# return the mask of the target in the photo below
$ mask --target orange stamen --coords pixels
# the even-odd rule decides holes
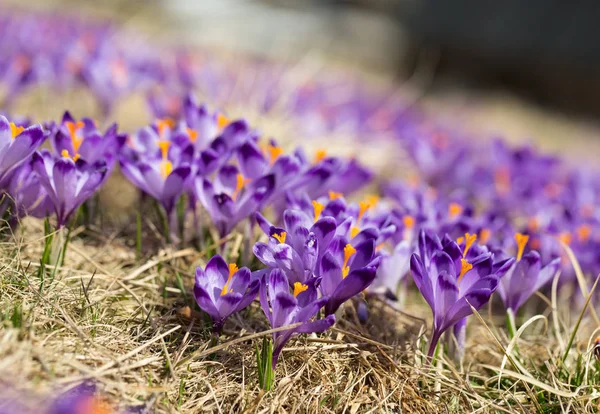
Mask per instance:
[[[77,137],[77,131],[82,128],[83,128],[85,124],[81,121],[80,121],[76,123],[69,121],[68,120],[65,124],[69,132],[70,137],[75,151],[77,152],[83,140],[82,138]]]
[[[69,153],[66,149],[63,149],[61,152],[61,156],[68,158],[71,158],[75,163],[80,157],[80,155],[79,154],[75,154],[72,158]]]
[[[372,204],[368,201],[362,201],[364,202],[359,202],[359,212],[357,218],[357,223],[360,222],[366,211],[370,209],[372,206]]]
[[[219,129],[221,129],[228,125],[230,122],[229,118],[220,113],[217,116],[217,125]]]
[[[223,296],[228,293],[232,293],[232,289],[228,289],[228,286],[231,282],[233,275],[238,271],[238,267],[235,263],[231,263],[230,265],[229,263],[229,274],[228,278],[221,291],[220,295]]]
[[[186,130],[188,134],[189,138],[191,142],[195,142],[197,140],[198,132],[188,127]]]
[[[273,165],[279,156],[284,152],[282,148],[277,146],[272,145],[268,145],[267,148],[267,152],[268,150],[270,160],[270,164]]]
[[[319,149],[315,151],[315,164],[320,162],[325,158],[327,154],[326,150],[323,149]]]
[[[460,215],[463,211],[463,207],[460,205],[456,203],[451,203],[449,206],[448,213],[450,217],[451,218],[455,218]]]
[[[168,153],[170,146],[170,142],[168,141],[160,141],[159,140],[158,145],[161,151],[162,158],[163,160],[167,160],[168,158]]]
[[[171,161],[166,160],[162,160],[160,166],[160,172],[162,177],[166,179],[171,173],[173,169],[173,165]]]
[[[480,244],[486,244],[489,240],[491,236],[491,230],[488,229],[488,228],[484,228],[480,230],[479,237]]]
[[[463,257],[466,257],[467,253],[471,247],[477,239],[477,235],[475,234],[465,233],[465,247],[463,251]]]
[[[318,220],[324,208],[324,205],[315,200],[312,201],[315,219],[315,223]]]
[[[410,229],[414,228],[415,224],[415,219],[413,216],[409,215],[404,215],[402,219],[403,223],[405,227],[406,228]]]
[[[458,283],[460,283],[462,279],[467,272],[473,268],[473,265],[469,263],[464,259],[461,259],[461,270],[458,279]]]
[[[167,127],[172,128],[174,128],[175,124],[174,120],[170,118],[163,118],[165,119],[160,119],[156,121],[156,122],[158,129],[159,135],[162,139],[165,130]]]
[[[465,240],[466,239],[462,236],[461,236],[457,238],[457,241],[456,239],[457,244],[462,244]]]
[[[585,224],[580,226],[579,226],[577,230],[578,239],[583,242],[587,242],[590,239],[592,230],[590,226]]]
[[[251,180],[252,179],[247,179],[240,173],[238,173],[236,177],[236,188],[233,193],[232,195],[232,199],[235,200],[239,194],[239,193]]]
[[[517,256],[517,261],[520,261],[523,255],[525,247],[529,240],[529,235],[527,235],[520,233],[516,233],[514,237],[518,247]]]
[[[558,239],[559,240],[563,243],[567,245],[570,245],[572,241],[572,237],[570,233],[568,232],[563,232],[559,234]]]
[[[286,232],[281,232],[281,234],[274,234],[271,236],[278,240],[281,244],[285,243],[287,234]]]
[[[350,232],[351,238],[357,237],[356,236],[360,232],[360,228],[355,226],[352,226],[350,230]]]
[[[334,200],[339,198],[342,197],[342,193],[335,192],[330,190],[328,193],[330,200]]]
[[[24,129],[24,127],[18,126],[11,122],[10,125],[12,139],[15,139]]]
[[[348,260],[356,253],[356,250],[352,245],[348,244],[344,247],[344,260],[342,268],[342,275],[344,279],[348,274],[349,272]]]
[[[301,282],[295,282],[293,286],[293,295],[296,297],[301,293],[307,290],[308,289],[308,285],[300,283]]]

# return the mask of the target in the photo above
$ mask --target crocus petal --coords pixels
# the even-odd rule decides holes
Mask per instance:
[[[360,292],[366,289],[374,280],[376,273],[376,269],[372,267],[366,267],[353,271],[341,281],[331,296],[325,307],[325,315],[333,314],[339,307],[343,303]]]

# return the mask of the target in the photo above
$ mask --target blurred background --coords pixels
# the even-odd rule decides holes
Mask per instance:
[[[501,2],[462,0],[443,2],[427,0],[106,0],[102,2],[87,0],[33,0],[26,7],[49,9],[62,9],[87,15],[118,20],[126,27],[141,31],[151,41],[183,43],[234,53],[247,53],[295,62],[314,59],[391,82],[413,94],[415,101],[437,113],[440,119],[457,119],[487,134],[499,133],[514,141],[534,139],[550,150],[572,149],[590,155],[590,145],[596,146],[598,105],[600,53],[600,3],[588,1],[570,3],[556,0],[508,0]],[[8,4],[23,7],[20,1],[4,0]]]

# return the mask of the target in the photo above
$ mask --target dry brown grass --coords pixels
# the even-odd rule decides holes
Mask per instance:
[[[194,267],[205,264],[206,254],[191,248],[180,250],[152,246],[158,253],[138,259],[130,239],[112,231],[109,223],[102,229],[80,227],[75,230],[66,261],[52,282],[46,279],[43,288],[36,272],[43,245],[41,222],[27,218],[15,233],[2,239],[0,262],[0,308],[4,322],[0,331],[0,372],[7,383],[40,396],[50,394],[57,388],[70,387],[88,378],[98,382],[109,398],[124,405],[145,404],[149,412],[419,412],[510,412],[536,410],[547,402],[546,412],[560,411],[560,404],[574,412],[584,411],[597,397],[592,387],[568,387],[555,367],[562,351],[552,335],[534,322],[519,343],[520,366],[505,365],[501,388],[496,384],[499,369],[508,341],[491,308],[481,313],[485,325],[472,316],[464,365],[458,366],[444,359],[437,368],[428,367],[420,350],[426,341],[426,325],[430,312],[412,289],[402,313],[375,299],[369,298],[369,320],[360,324],[352,304],[345,307],[334,329],[325,334],[292,340],[284,351],[277,369],[275,387],[267,394],[258,387],[254,346],[270,329],[257,303],[229,319],[218,347],[210,350],[210,328],[199,312],[189,310],[193,303],[192,289]],[[585,354],[589,384],[599,384],[597,366],[586,351],[593,323],[587,316],[566,365],[573,374],[578,347]],[[574,321],[563,320],[567,313],[560,313],[560,323],[566,340]],[[180,274],[183,287],[176,280]]]

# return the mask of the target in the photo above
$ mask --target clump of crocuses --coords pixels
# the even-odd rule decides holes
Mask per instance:
[[[467,259],[467,253],[477,238],[470,235],[466,236],[466,243],[462,248],[447,236],[441,240],[434,234],[429,234],[423,229],[419,235],[419,253],[412,254],[410,267],[414,281],[425,300],[432,309],[434,320],[428,355],[432,357],[441,335],[471,313],[473,308],[478,310],[486,303],[497,288],[500,277],[508,270],[514,261],[512,257],[499,262],[495,262],[493,253],[485,252],[472,259]]]

